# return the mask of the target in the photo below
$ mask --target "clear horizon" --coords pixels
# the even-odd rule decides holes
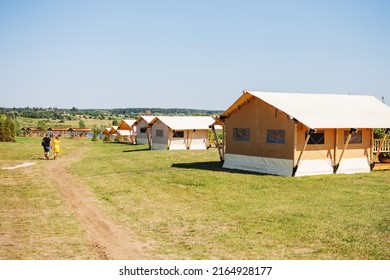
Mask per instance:
[[[0,107],[23,107],[99,109],[130,108],[176,108],[208,110],[225,110],[241,95],[243,90],[285,92],[371,95],[390,104],[390,1],[249,1],[140,1],[34,1],[21,0],[17,1],[0,1]]]

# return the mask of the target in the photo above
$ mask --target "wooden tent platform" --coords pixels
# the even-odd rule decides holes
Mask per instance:
[[[376,170],[390,170],[390,163],[384,163],[376,162],[373,170],[375,171]]]

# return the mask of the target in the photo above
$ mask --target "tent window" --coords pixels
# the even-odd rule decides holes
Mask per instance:
[[[268,129],[267,132],[267,143],[278,144],[284,144],[285,142],[285,130],[278,130]]]
[[[233,128],[233,140],[236,141],[240,141],[249,142],[250,140],[250,129],[248,128]]]
[[[164,138],[163,137],[163,130],[158,130],[157,128],[156,133],[156,137]]]
[[[325,135],[324,131],[317,131],[316,133],[312,133],[308,142],[308,144],[314,145],[317,144],[325,144]],[[307,135],[307,131],[305,134],[305,138]]]
[[[174,131],[173,136],[173,138],[184,138],[184,131]]]
[[[361,144],[362,142],[362,131],[360,130],[356,131],[358,132],[352,133],[349,143],[350,144]],[[348,131],[344,131],[344,144],[345,144],[349,134],[349,129]]]
[[[146,133],[147,129],[145,127],[141,127],[140,129],[140,133]]]

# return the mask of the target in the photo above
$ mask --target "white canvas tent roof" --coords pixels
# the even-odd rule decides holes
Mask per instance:
[[[133,125],[136,125],[143,119],[149,124],[155,117],[156,116],[140,116],[139,118],[135,120]]]
[[[121,120],[121,121],[118,127],[119,130],[125,130],[123,129],[130,130],[134,124],[135,120],[131,120],[130,119],[126,120]]]
[[[244,91],[243,95],[221,115],[227,116],[254,97],[256,97],[271,105],[307,126],[314,129],[321,128],[390,128],[390,108],[373,96],[361,95],[312,94],[292,93],[259,92],[248,91]]]
[[[152,124],[159,120],[169,127],[174,130],[190,130],[194,129],[199,130],[208,130],[210,125],[214,124],[214,120],[212,117],[208,116],[158,116],[153,119],[149,124]]]

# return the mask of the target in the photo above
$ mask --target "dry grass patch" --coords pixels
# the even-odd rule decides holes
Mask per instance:
[[[45,166],[51,162],[39,159],[41,150],[40,139],[19,138],[17,143],[0,143],[1,154],[7,156],[2,158],[1,165],[9,166],[21,161],[26,157],[30,160],[35,160],[37,164],[29,167],[12,170],[0,170],[0,202],[1,206],[0,211],[0,253],[1,259],[92,259],[96,258],[92,245],[87,242],[83,228],[69,211],[60,195],[56,186],[45,172]]]

